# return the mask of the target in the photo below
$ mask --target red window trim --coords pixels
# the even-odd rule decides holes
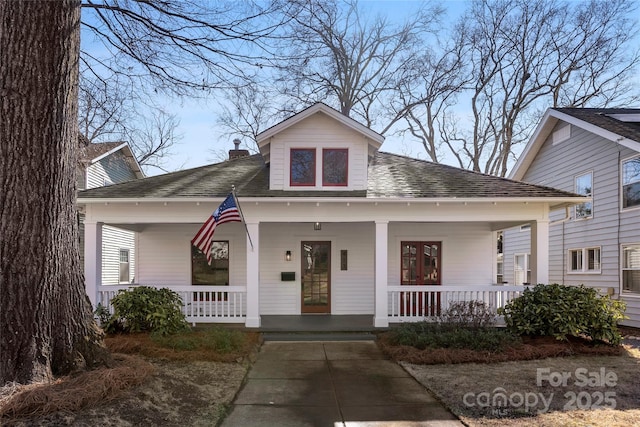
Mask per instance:
[[[289,163],[289,167],[290,187],[314,187],[316,184],[316,166],[317,162],[316,155],[316,148],[291,148],[290,151]],[[313,152],[313,182],[309,183],[297,183],[293,182],[293,175],[291,170],[292,166],[292,155],[293,151],[309,151]]]
[[[322,153],[322,172],[323,186],[330,187],[344,187],[348,186],[349,176],[349,152],[348,148],[323,148]],[[346,152],[346,163],[345,167],[346,172],[345,181],[344,183],[326,183],[324,173],[324,153],[327,151],[342,151]]]

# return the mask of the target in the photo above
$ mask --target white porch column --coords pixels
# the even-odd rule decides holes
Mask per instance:
[[[535,285],[540,283],[545,284],[549,284],[549,221],[547,220],[533,222],[531,225],[531,253],[530,258],[531,280],[531,284]]]
[[[375,304],[374,327],[389,327],[388,314],[388,293],[387,289],[388,271],[388,221],[376,221],[375,226],[375,294]]]
[[[248,236],[247,237],[246,247],[247,253],[246,259],[247,279],[247,294],[246,319],[245,326],[258,328],[261,324],[259,309],[259,294],[260,290],[259,285],[259,223],[246,223],[247,229],[253,243],[253,249]]]
[[[84,262],[85,282],[86,292],[94,309],[97,304],[97,287],[102,283],[102,233],[103,223],[97,222],[84,222]]]

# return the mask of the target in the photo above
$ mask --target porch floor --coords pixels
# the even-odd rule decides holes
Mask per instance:
[[[261,315],[261,323],[260,332],[356,332],[371,332],[382,330],[373,326],[373,314],[365,315]]]

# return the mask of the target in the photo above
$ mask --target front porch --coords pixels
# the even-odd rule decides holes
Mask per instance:
[[[225,286],[156,286],[171,289],[181,296],[186,320],[193,325],[214,323],[247,325],[247,318],[258,318],[260,332],[371,332],[395,323],[435,320],[439,315],[447,310],[452,303],[464,301],[482,301],[495,312],[522,293],[526,286],[440,286],[386,286],[384,326],[377,322],[382,316],[372,314],[348,315],[324,314],[292,315],[266,315],[258,313],[248,313],[246,287],[240,286],[229,287]],[[112,311],[111,301],[117,292],[137,285],[114,286],[110,285],[98,286],[97,303]]]

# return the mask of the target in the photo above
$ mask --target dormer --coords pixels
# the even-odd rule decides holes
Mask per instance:
[[[384,141],[384,137],[323,103],[318,103],[260,133],[257,137],[258,146],[265,161],[270,167],[270,190],[339,191],[365,190],[367,186],[367,169],[369,161]]]

